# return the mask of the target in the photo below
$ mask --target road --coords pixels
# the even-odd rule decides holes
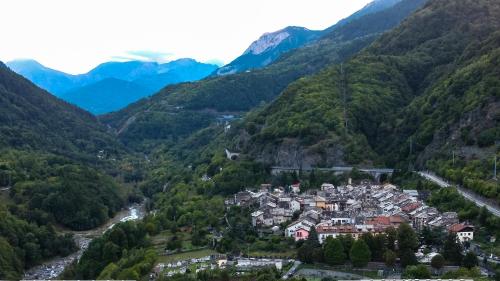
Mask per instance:
[[[500,207],[490,202],[485,198],[473,193],[472,191],[468,190],[456,185],[454,185],[459,193],[463,196],[468,200],[474,202],[477,206],[481,207],[485,206],[494,216],[500,217]],[[448,187],[453,186],[445,180],[435,175],[428,172],[419,171],[418,174],[423,177],[435,183],[441,187]]]
[[[296,271],[298,267],[299,265],[300,267],[301,262],[296,260],[293,265],[288,271],[285,275],[283,275],[282,279],[287,279],[292,277]]]

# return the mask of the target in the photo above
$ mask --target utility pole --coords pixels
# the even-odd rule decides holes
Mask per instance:
[[[413,152],[413,138],[411,137],[408,139],[410,140],[409,147],[408,167],[408,171],[413,171],[413,166],[411,156],[412,158]]]
[[[410,137],[410,145],[409,143],[410,148],[409,146],[410,152],[410,157],[413,153],[413,139],[414,138]]]
[[[455,165],[455,153],[453,149],[452,151],[452,163],[454,167]]]
[[[493,178],[496,182],[497,178],[497,156],[498,146],[500,145],[500,141],[495,141],[495,147],[494,154],[495,152],[494,163]]]
[[[340,84],[343,97],[343,116],[345,124],[345,129],[347,135],[348,128],[347,109],[346,111],[347,103],[346,90],[346,86],[345,75],[343,67],[343,63],[341,63],[340,67],[340,71],[341,79]]]
[[[494,176],[493,179],[496,180],[497,180],[497,156],[495,153],[494,162],[494,172],[493,170],[494,174],[493,172]]]

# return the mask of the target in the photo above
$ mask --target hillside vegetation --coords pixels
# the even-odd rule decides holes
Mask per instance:
[[[221,77],[210,78],[198,82],[181,84],[167,87],[149,99],[140,101],[119,112],[103,117],[101,120],[115,128],[118,132],[121,140],[136,147],[150,147],[163,141],[180,137],[185,137],[215,121],[215,117],[221,114],[246,112],[259,105],[271,102],[275,98],[292,82],[307,75],[317,72],[329,64],[341,62],[352,56],[371,43],[380,34],[395,26],[413,11],[422,5],[426,1],[420,0],[405,0],[394,6],[381,12],[364,16],[347,23],[339,28],[334,28],[321,40],[283,55],[279,60],[263,69]]]
[[[0,218],[0,279],[21,279],[24,269],[38,264],[49,258],[68,255],[78,248],[71,236],[56,234],[55,226],[62,226],[76,230],[83,230],[93,228],[105,222],[124,206],[129,191],[118,184],[113,176],[124,175],[117,159],[124,158],[126,152],[122,145],[90,114],[56,98],[10,70],[0,62]]]
[[[499,198],[498,183],[488,181],[492,176],[492,162],[494,154],[499,152],[494,142],[499,139],[500,32],[500,3],[486,0],[476,1],[461,0],[457,1],[432,1],[405,21],[399,27],[384,35],[365,50],[342,65],[332,66],[316,75],[301,79],[289,86],[275,102],[251,114],[238,129],[233,145],[242,151],[268,163],[280,165],[292,165],[329,166],[337,164],[377,164],[375,159],[383,159],[382,164],[406,168],[414,166],[422,168],[426,165],[461,182],[488,197]],[[458,156],[454,167],[438,164],[445,159],[451,159],[452,150]]]

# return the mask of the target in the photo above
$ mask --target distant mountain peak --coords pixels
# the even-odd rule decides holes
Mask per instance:
[[[228,64],[218,69],[215,73],[217,75],[226,75],[263,67],[273,62],[283,54],[289,51],[302,46],[320,37],[322,31],[316,31],[310,30],[304,27],[293,26],[289,26],[274,32],[265,33],[262,35],[247,48],[243,54]]]
[[[302,31],[311,31],[305,27],[289,26],[274,32],[268,32],[264,33],[261,37],[252,43],[242,55],[248,54],[252,54],[257,55],[261,54],[270,49],[274,48],[280,44],[286,39],[290,37],[292,32],[297,31],[295,32]]]
[[[16,71],[16,69],[49,69],[37,61],[33,59],[16,59],[6,63],[9,68],[14,69],[12,70]]]

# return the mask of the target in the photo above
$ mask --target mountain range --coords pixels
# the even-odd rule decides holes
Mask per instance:
[[[91,71],[92,75],[70,75],[46,68],[32,61],[9,63],[10,67],[58,91],[57,95],[98,113],[117,111],[97,117],[47,92],[0,62],[0,187],[9,192],[0,193],[0,214],[4,219],[0,224],[0,279],[21,279],[23,270],[50,258],[69,254],[76,249],[72,239],[56,233],[53,226],[59,225],[75,230],[90,229],[102,224],[124,206],[142,196],[151,197],[148,207],[157,208],[156,216],[149,216],[135,227],[147,236],[174,230],[181,233],[185,228],[205,240],[216,225],[224,232],[221,241],[228,240],[225,231],[244,231],[241,224],[228,228],[224,219],[224,197],[271,179],[271,166],[298,168],[322,168],[340,165],[360,167],[390,167],[400,174],[420,169],[429,169],[493,201],[500,201],[500,188],[492,173],[493,160],[500,155],[500,3],[495,0],[377,0],[359,12],[320,33],[299,28],[289,28],[265,35],[251,45],[244,55],[252,59],[235,61],[232,65],[234,74],[217,75],[215,67],[185,60],[164,64],[137,62],[103,64]],[[134,225],[126,231],[112,230],[96,243],[65,274],[76,279],[94,279],[100,276],[116,276],[123,267],[134,275],[122,275],[130,279],[146,278],[154,264],[145,265],[139,252],[150,243],[133,243]],[[199,81],[173,83],[153,95],[141,91],[146,84],[151,92],[176,79],[196,80],[190,67],[211,76]],[[458,217],[481,221],[482,214],[460,210]],[[498,219],[486,216],[481,226],[493,227],[498,234]],[[239,154],[237,159],[226,157],[225,149]],[[212,204],[207,215],[199,211]],[[124,98],[122,92],[131,92],[130,97]],[[240,216],[249,221],[249,212]],[[70,85],[82,82],[78,89]],[[220,208],[222,216],[213,215]]]
[[[127,62],[109,62],[101,64],[87,73],[78,75],[72,75],[48,68],[33,60],[17,60],[6,63],[10,68],[51,93],[95,114],[101,114],[120,109],[129,104],[154,93],[167,85],[182,82],[199,80],[207,76],[216,69],[216,65],[200,63],[192,59],[181,59],[161,64],[154,62],[131,61]]]
[[[332,28],[319,39],[305,46],[288,52],[266,67],[249,72],[245,72],[222,76],[213,76],[197,82],[172,85],[167,87],[149,99],[145,99],[133,104],[118,112],[101,117],[101,120],[117,130],[122,141],[148,143],[163,142],[180,136],[184,137],[206,126],[219,115],[227,113],[241,114],[263,104],[271,102],[292,82],[300,78],[317,72],[329,64],[342,62],[355,54],[370,44],[382,33],[396,26],[416,9],[422,6],[425,1],[421,0],[406,0],[377,13],[367,14],[346,24]]]
[[[280,30],[263,34],[262,36],[251,44],[243,54],[228,64],[216,70],[213,75],[225,75],[238,73],[264,67],[279,59],[283,55],[292,50],[299,48],[317,40],[334,29],[346,24],[363,16],[376,13],[389,8],[402,1],[400,0],[377,0],[370,3],[363,8],[347,18],[340,21],[336,24],[324,30],[317,31],[308,29],[304,27],[290,26]]]

